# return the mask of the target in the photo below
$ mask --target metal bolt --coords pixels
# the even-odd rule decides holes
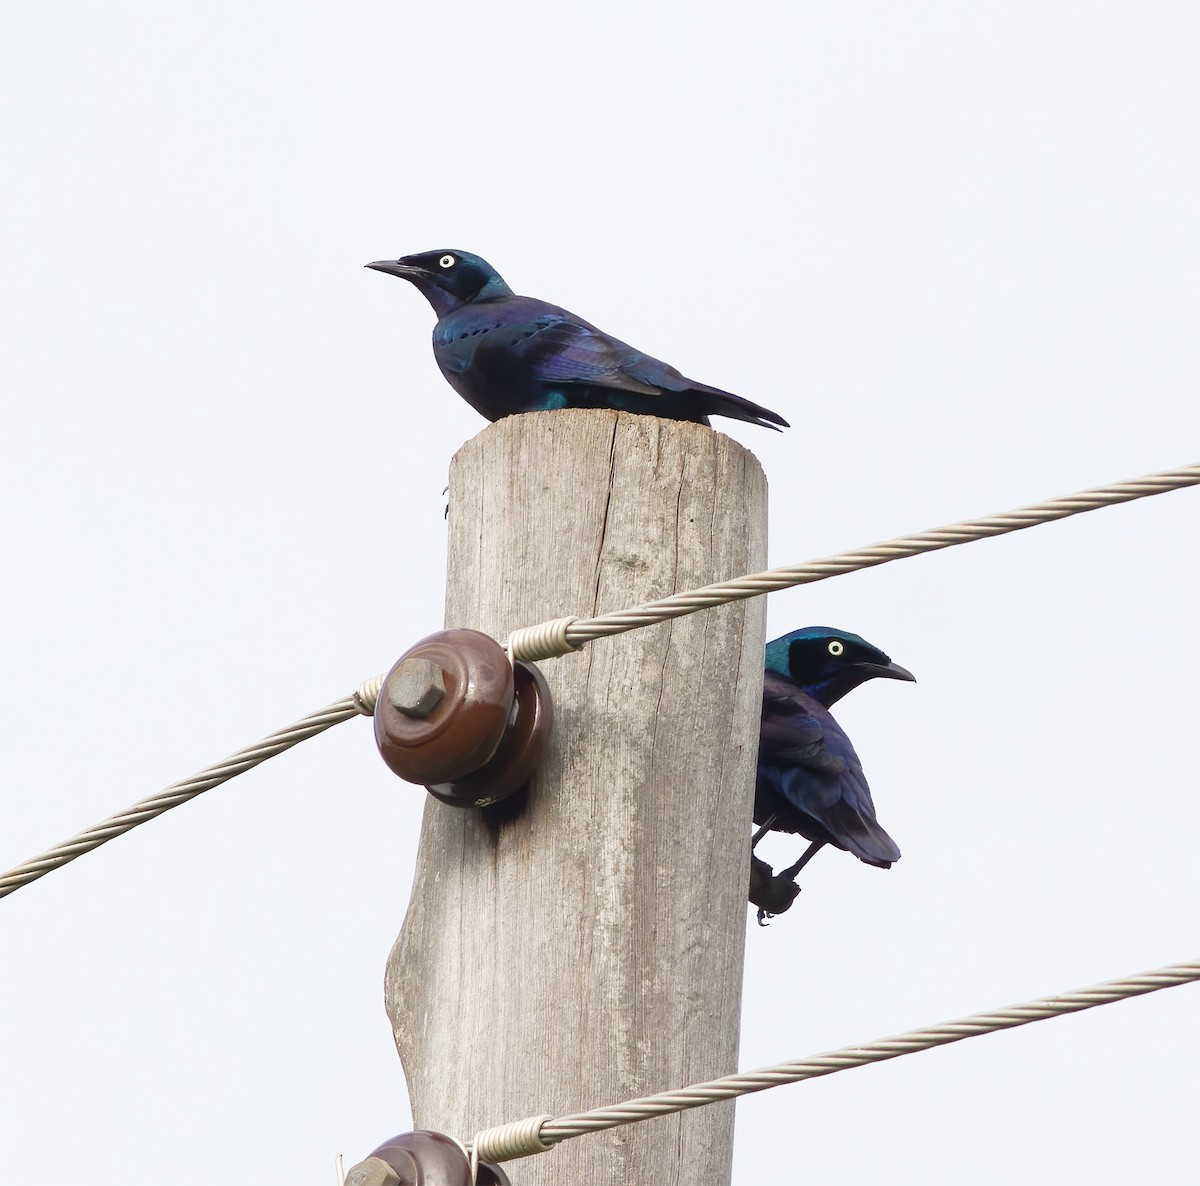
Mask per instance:
[[[446,690],[442,670],[435,662],[419,657],[411,657],[399,664],[388,683],[387,692],[389,703],[404,715],[413,718],[422,718],[428,716],[443,698]]]
[[[345,1186],[400,1186],[401,1179],[395,1171],[379,1158],[370,1157],[351,1168],[346,1174]]]

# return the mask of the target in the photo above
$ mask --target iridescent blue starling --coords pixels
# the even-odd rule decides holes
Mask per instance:
[[[771,428],[788,425],[778,414],[741,397],[687,378],[672,367],[627,345],[564,309],[533,298],[515,295],[495,270],[480,257],[455,249],[443,249],[365,265],[411,281],[429,301],[438,317],[433,333],[434,356],[448,383],[480,414],[492,421],[517,413],[572,407],[616,409],[708,425],[710,415],[726,416]]]
[[[842,697],[868,679],[882,678],[912,681],[916,677],[857,635],[830,627],[805,627],[767,644],[754,816],[758,828],[752,848],[768,830],[798,833],[812,842],[796,863],[771,879],[770,868],[754,857],[751,898],[760,906],[760,917],[786,909],[795,895],[794,877],[825,844],[846,850],[868,864],[886,869],[901,856],[899,848],[878,822],[868,784],[852,744],[828,709]]]

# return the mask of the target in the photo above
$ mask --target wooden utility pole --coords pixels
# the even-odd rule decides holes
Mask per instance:
[[[731,1073],[737,1064],[754,769],[761,704],[765,603],[758,597],[587,645],[584,652],[542,662],[557,713],[551,748],[520,812],[504,820],[504,803],[483,811],[427,802],[409,911],[388,963],[385,998],[408,1081],[415,1125],[466,1138],[485,1127],[543,1113],[562,1114]],[[446,625],[478,628],[502,640],[511,629],[570,614],[589,616],[766,567],[766,481],[756,459],[736,442],[703,426],[604,410],[568,410],[507,418],[488,427],[456,454],[451,469]],[[506,1167],[515,1185],[725,1186],[730,1180],[734,1107],[730,1102],[585,1137]]]

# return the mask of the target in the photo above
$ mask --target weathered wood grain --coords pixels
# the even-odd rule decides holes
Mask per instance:
[[[427,801],[409,913],[387,964],[386,1001],[408,1082],[416,1124],[466,1138],[482,1127],[545,1112],[558,1114],[730,1073],[737,1063],[752,791],[761,692],[765,602],[756,598],[588,645],[583,652],[542,663],[554,696],[556,724],[550,752],[520,812],[507,820]],[[607,411],[568,410],[507,418],[487,428],[458,452],[451,467],[446,625],[475,627],[502,639],[509,629],[570,613],[586,616],[766,567],[766,481],[755,458],[736,442],[702,426]],[[585,1137],[507,1167],[517,1186],[599,1183],[627,1186],[721,1186],[729,1181],[734,1113],[731,1103]]]

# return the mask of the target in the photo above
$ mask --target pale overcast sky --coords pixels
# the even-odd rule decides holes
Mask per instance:
[[[485,425],[438,376],[428,344],[433,315],[417,293],[362,263],[448,245],[484,254],[517,290],[553,300],[695,376],[778,409],[795,426],[783,435],[721,422],[760,457],[771,483],[770,560],[784,564],[1200,458],[1199,9],[1195,3],[727,3],[81,4],[8,2],[1,7],[4,631],[2,869],[351,690],[441,623],[445,553],[442,490],[451,453]],[[888,873],[822,853],[793,911],[748,937],[741,1066],[758,1066],[1196,956],[1199,492],[1187,491],[771,597],[769,635],[815,622],[860,632],[918,675],[918,685],[870,684],[840,706],[902,860]],[[331,1182],[335,1151],[354,1161],[411,1121],[381,994],[385,957],[405,914],[423,797],[380,763],[366,721],[353,721],[0,901],[0,1182]],[[738,1105],[737,1183],[1139,1183],[1176,1177],[1194,1159],[1199,989],[1183,989],[754,1097]],[[781,838],[767,855],[790,861],[797,841]]]

